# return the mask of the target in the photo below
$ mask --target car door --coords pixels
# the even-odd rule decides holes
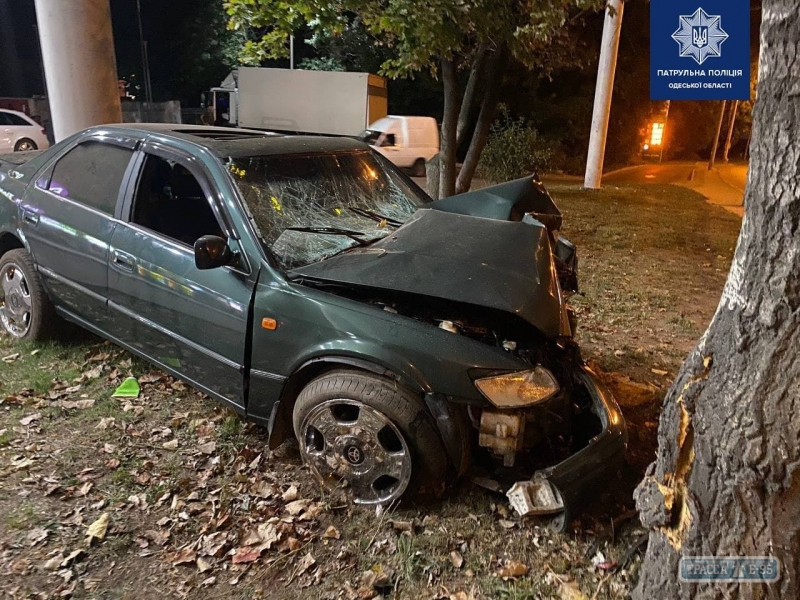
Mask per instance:
[[[21,227],[36,263],[56,307],[88,327],[105,332],[108,328],[107,293],[107,272],[108,248],[116,221],[115,217],[123,181],[129,174],[135,140],[103,136],[102,140],[94,137],[84,138],[61,154],[27,190],[21,206]]]
[[[0,111],[0,154],[10,152],[12,152],[14,148],[13,143],[13,133],[7,113]]]
[[[189,154],[146,143],[140,152],[138,172],[130,181],[123,221],[113,232],[108,262],[110,311],[114,319],[114,329],[124,342],[157,363],[238,410],[244,411],[244,370],[249,313],[257,272],[251,269],[237,238],[215,199],[219,190],[207,168]],[[230,248],[241,256],[238,266],[199,271],[195,265],[193,242],[206,233],[227,238]]]

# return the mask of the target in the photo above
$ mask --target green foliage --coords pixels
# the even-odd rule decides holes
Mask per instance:
[[[301,28],[306,28],[314,34],[337,37],[344,34],[354,21],[360,22],[378,43],[391,48],[392,52],[381,64],[381,73],[392,78],[403,77],[421,71],[436,72],[440,60],[454,58],[470,60],[479,43],[487,42],[494,48],[507,44],[516,59],[527,66],[538,65],[542,54],[570,17],[578,11],[598,8],[605,4],[600,0],[428,0],[422,3],[411,0],[339,0],[335,2],[324,0],[300,0],[290,4],[282,0],[227,0],[223,5],[229,17],[229,30],[246,32],[248,40],[242,48],[241,59],[249,64],[258,64],[266,59],[285,58],[288,54],[288,37]]]
[[[328,57],[322,57],[306,58],[301,61],[298,66],[300,69],[320,71],[344,71],[346,70],[345,66],[334,57],[326,56]]]
[[[554,156],[554,150],[540,135],[536,129],[523,119],[512,119],[503,107],[500,117],[493,125],[478,167],[478,176],[492,183],[504,182],[530,175],[548,167]]]

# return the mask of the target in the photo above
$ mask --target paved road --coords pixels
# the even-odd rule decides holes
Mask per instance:
[[[655,163],[642,165],[618,170],[604,176],[603,183],[608,184],[636,183],[637,184],[662,184],[681,183],[689,181],[692,171],[697,163],[691,162],[670,162],[661,164]]]

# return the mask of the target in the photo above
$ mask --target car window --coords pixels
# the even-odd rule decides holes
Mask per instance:
[[[133,153],[131,150],[114,145],[97,142],[85,142],[72,149],[58,161],[52,173],[49,190],[56,194],[82,203],[113,216],[122,180]]]
[[[6,126],[11,124],[9,119],[8,118],[8,113],[0,112],[0,126]]]
[[[196,176],[186,167],[174,161],[167,160],[155,155],[147,154],[137,185],[134,200],[131,222],[161,234],[179,242],[192,246],[197,239],[205,235],[212,235],[226,237]]]
[[[8,124],[14,126],[31,126],[31,124],[23,118],[17,115],[10,113],[5,114]]]

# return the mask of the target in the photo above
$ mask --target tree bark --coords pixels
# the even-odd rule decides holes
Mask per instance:
[[[460,98],[456,67],[454,59],[442,59],[442,75],[444,87],[444,111],[441,131],[439,196],[442,198],[454,195],[455,190],[456,168],[456,130],[461,98]]]
[[[499,94],[507,64],[508,58],[507,50],[505,45],[489,63],[486,86],[477,123],[466,155],[456,182],[456,194],[463,193],[469,191],[482,152],[487,141],[495,114],[499,98]]]
[[[457,151],[461,148],[468,128],[476,101],[477,93],[484,73],[488,52],[488,42],[482,42],[479,47],[474,58],[466,87],[464,92],[458,119],[456,139]]]
[[[438,153],[426,162],[426,191],[432,200],[439,200],[440,170],[440,154]]]
[[[658,433],[659,451],[634,495],[643,525],[650,529],[649,543],[634,598],[800,598],[800,552],[800,338],[800,110],[800,15],[795,0],[764,0],[761,33],[761,54],[757,101],[755,106],[750,171],[745,203],[746,214],[729,276],[718,309],[709,327],[685,363],[665,400]],[[770,586],[755,584],[679,584],[678,577],[681,556],[775,556],[782,562],[781,579]]]

